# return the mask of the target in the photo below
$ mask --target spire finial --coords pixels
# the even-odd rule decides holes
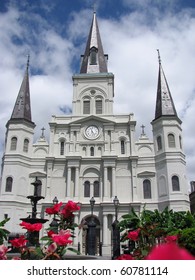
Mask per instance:
[[[157,49],[158,54],[158,58],[159,64],[161,64],[161,60],[160,53],[159,49]]]
[[[27,67],[26,65],[27,71],[29,69],[30,59],[30,54],[28,52],[27,57]]]
[[[94,15],[96,12],[96,5],[95,0],[93,5],[92,6]]]

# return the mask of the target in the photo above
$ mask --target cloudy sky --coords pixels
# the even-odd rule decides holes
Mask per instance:
[[[47,136],[49,128],[48,123],[53,115],[58,115],[70,113],[72,104],[72,74],[79,72],[80,55],[83,54],[92,18],[94,2],[105,53],[109,54],[109,71],[115,73],[115,99],[114,110],[116,114],[125,113],[134,113],[137,124],[137,138],[141,132],[140,126],[144,123],[147,135],[152,138],[151,126],[150,122],[154,119],[158,71],[158,58],[156,49],[160,49],[162,64],[175,104],[178,114],[182,121],[185,151],[186,155],[188,181],[195,180],[195,130],[194,126],[195,118],[195,1],[181,0],[57,0],[0,0],[0,121],[0,156],[2,156],[5,134],[5,126],[11,115],[16,98],[23,78],[27,60],[27,55],[30,54],[30,82],[32,118],[36,125],[35,142],[41,134],[41,128],[45,126]]]

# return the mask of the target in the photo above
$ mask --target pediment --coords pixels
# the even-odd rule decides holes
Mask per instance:
[[[107,118],[97,116],[91,115],[86,117],[81,117],[81,118],[74,121],[72,121],[68,124],[72,125],[73,123],[73,125],[86,123],[87,122],[97,122],[110,124],[114,124],[115,122]]]
[[[43,172],[35,171],[37,172],[33,172],[29,174],[29,177],[37,178],[35,177],[40,178],[46,177],[47,174]]]
[[[148,171],[144,171],[139,173],[136,175],[139,177],[154,177],[155,176],[155,172]]]

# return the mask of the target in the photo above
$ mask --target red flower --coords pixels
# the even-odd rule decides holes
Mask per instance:
[[[60,214],[66,219],[73,217],[74,217],[74,214],[68,210],[64,207],[61,211]]]
[[[28,240],[26,240],[24,235],[23,235],[18,238],[16,238],[12,240],[10,240],[10,242],[12,245],[12,246],[17,248],[24,247],[26,245],[27,241]]]
[[[138,229],[134,231],[130,231],[127,236],[127,238],[128,238],[134,241],[137,241],[139,236],[140,228],[138,228]]]
[[[79,204],[72,201],[68,201],[65,206],[64,208],[68,211],[73,212],[80,210],[80,206],[77,205]]]
[[[7,260],[7,258],[6,253],[12,249],[8,249],[3,243],[1,246],[0,244],[0,260]]]
[[[31,232],[36,231],[40,231],[42,228],[42,224],[40,223],[31,224],[23,221],[23,222],[20,223],[20,226],[22,226],[24,230],[25,228],[26,230]]]
[[[48,236],[48,237],[52,237],[53,234],[55,234],[55,232],[51,230],[50,230],[47,232]]]
[[[72,242],[72,240],[68,239],[72,236],[71,235],[70,231],[66,230],[60,230],[59,234],[53,234],[52,237],[51,237],[54,242],[56,242],[57,245],[62,246],[66,246],[67,244],[71,244]]]
[[[127,254],[122,254],[124,255],[120,255],[117,259],[116,257],[116,260],[134,260],[134,259],[131,255]]]
[[[47,249],[47,253],[54,253],[55,252],[57,248],[57,244],[55,242],[51,244],[50,244]]]
[[[195,259],[186,249],[182,248],[179,247],[176,243],[172,242],[170,243],[165,243],[155,247],[152,250],[146,258],[146,260],[195,260]]]
[[[63,203],[61,202],[59,203],[58,203],[53,206],[49,208],[46,208],[45,212],[50,215],[54,214],[58,214],[61,207]]]
[[[65,205],[63,209],[61,210],[60,214],[63,215],[64,218],[69,218],[74,217],[73,211],[74,212],[80,210],[80,206],[77,205],[79,204],[72,201],[68,201]]]
[[[172,235],[174,236],[169,236],[165,237],[165,241],[168,243],[172,242],[176,242],[178,238],[177,235]]]

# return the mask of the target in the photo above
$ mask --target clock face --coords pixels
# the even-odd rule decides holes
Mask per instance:
[[[97,138],[97,137],[99,134],[99,130],[97,126],[91,125],[87,127],[85,131],[85,134],[87,138],[93,139]]]

